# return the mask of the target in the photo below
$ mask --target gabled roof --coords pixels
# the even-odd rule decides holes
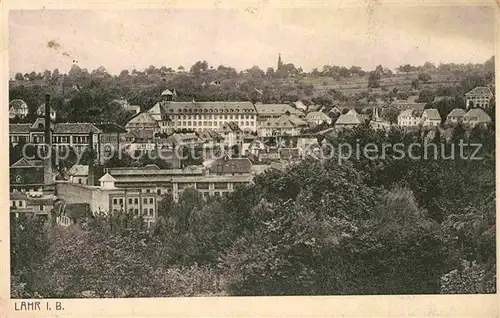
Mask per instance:
[[[335,123],[335,125],[345,125],[360,124],[362,121],[358,114],[355,115],[347,113],[339,116],[339,117]]]
[[[127,131],[125,128],[115,123],[99,123],[94,125],[104,133],[126,133]]]
[[[330,110],[329,112],[332,113],[341,113],[341,111],[335,106],[333,106]]]
[[[43,161],[41,160],[28,160],[27,158],[23,157],[9,167],[14,168],[34,168],[43,167]]]
[[[127,126],[130,124],[149,124],[156,127],[157,125],[159,128],[158,123],[151,115],[151,114],[144,112],[145,113],[141,113],[133,117],[127,124]]]
[[[466,93],[465,95],[468,96],[474,95],[476,96],[480,95],[479,96],[483,95],[489,96],[493,95],[489,87],[479,86]]]
[[[473,108],[468,111],[464,116],[464,121],[477,121],[481,123],[489,123],[491,122],[491,118],[483,109],[479,108]]]
[[[331,118],[329,116],[324,113],[320,111],[315,111],[307,114],[306,117],[307,119],[318,118],[327,120]]]
[[[97,181],[102,182],[116,182],[116,179],[107,172]]]
[[[258,114],[264,114],[277,115],[284,114],[288,111],[291,114],[299,115],[303,115],[303,113],[299,110],[287,104],[265,104],[257,103],[256,105],[255,103],[255,108]]]
[[[223,124],[223,126],[222,130],[225,131],[229,130],[235,132],[240,132],[242,131],[236,122],[227,122]]]
[[[208,164],[208,168],[211,173],[251,173],[252,163],[248,158],[234,158],[230,159],[221,159],[215,160],[209,163]]]
[[[68,175],[75,176],[88,175],[88,165],[80,165],[76,164],[71,167],[71,168],[67,173]]]
[[[403,117],[421,117],[421,113],[423,113],[419,110],[411,109],[404,109],[398,116],[398,118]]]
[[[431,120],[441,120],[441,117],[437,109],[425,109],[422,115],[422,117],[426,117]]]
[[[148,110],[149,113],[156,114],[160,113],[163,114],[184,113],[188,114],[197,113],[225,113],[229,114],[234,113],[255,113],[255,109],[252,103],[247,101],[237,102],[222,101],[214,102],[194,102],[196,101],[188,102],[163,102],[163,101],[156,104]]]
[[[29,134],[30,130],[31,124],[9,124],[9,134],[23,134],[21,133]]]
[[[71,133],[80,134],[87,134],[91,132],[97,134],[102,133],[102,131],[90,123],[56,123],[54,126],[54,133],[58,134],[59,133],[64,133],[73,134]]]
[[[173,95],[173,92],[168,89],[164,90],[161,94],[162,96]]]
[[[463,117],[466,113],[464,109],[459,108],[455,108],[449,113],[447,117]]]
[[[299,100],[299,101],[294,102],[294,104],[297,109],[301,109],[306,110],[307,108],[307,107],[303,102]]]
[[[24,101],[20,99],[13,99],[13,100],[9,102],[9,110],[11,109],[15,110],[19,110],[23,108],[27,109],[28,107],[25,101]]]
[[[45,119],[40,117],[39,116],[31,126],[30,129],[35,130],[39,129],[40,124],[42,126],[40,127],[45,127]],[[50,127],[53,127],[54,123],[55,122],[51,120],[52,126]]]

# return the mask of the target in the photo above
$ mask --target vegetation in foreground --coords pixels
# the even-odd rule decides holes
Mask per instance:
[[[478,130],[465,137],[460,129],[456,131],[448,146],[464,138],[468,141],[483,144],[480,161],[462,160],[396,160],[389,157],[382,160],[351,159],[340,165],[336,159],[321,161],[310,158],[282,172],[271,171],[257,177],[254,185],[241,188],[221,199],[205,202],[195,189],[186,189],[177,204],[164,197],[159,210],[161,215],[154,229],[146,229],[140,220],[126,214],[113,216],[99,215],[87,220],[80,220],[80,227],[61,228],[23,217],[11,219],[11,290],[13,298],[144,297],[230,295],[294,295],[495,293],[495,141],[493,131]],[[405,135],[393,129],[387,136],[362,126],[338,136],[337,142],[384,143],[398,143],[423,142],[420,132]]]

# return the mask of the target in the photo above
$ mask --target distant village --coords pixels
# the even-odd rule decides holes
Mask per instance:
[[[429,132],[440,130],[442,136],[449,139],[455,126],[459,125],[469,130],[475,127],[487,127],[492,124],[492,118],[486,113],[494,96],[491,87],[478,86],[465,94],[463,107],[453,109],[444,119],[433,105],[450,97],[436,95],[431,103],[419,102],[414,94],[403,100],[398,99],[387,102],[379,101],[362,108],[339,105],[328,107],[300,100],[289,103],[264,103],[257,101],[179,101],[177,88],[165,89],[154,104],[144,107],[132,105],[124,98],[112,101],[134,116],[123,126],[112,122],[57,122],[57,110],[50,105],[50,96],[32,115],[26,102],[20,99],[11,99],[9,106],[9,136],[11,147],[21,147],[27,144],[42,144],[49,140],[49,146],[57,149],[66,146],[79,153],[91,148],[96,156],[85,164],[77,162],[70,167],[62,167],[49,158],[23,156],[10,165],[10,205],[12,214],[28,213],[54,219],[59,225],[68,226],[76,222],[77,218],[89,213],[129,212],[142,217],[149,227],[157,220],[159,202],[168,194],[175,203],[185,188],[194,188],[206,198],[221,197],[241,185],[250,184],[255,176],[270,169],[281,170],[309,156],[317,156],[325,142],[342,131],[364,125],[387,132],[393,129],[408,131],[419,129]],[[130,154],[158,154],[162,158],[144,165],[116,166],[108,163],[123,152]],[[187,160],[176,149],[197,150],[201,157]],[[220,86],[220,82],[212,81],[201,86]],[[278,65],[284,67],[280,55]],[[29,115],[33,120],[25,122]],[[263,92],[255,88],[258,95]]]

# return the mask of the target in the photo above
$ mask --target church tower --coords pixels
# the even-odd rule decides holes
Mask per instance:
[[[281,57],[281,53],[279,53],[278,60],[277,70],[278,70],[282,69],[283,65],[283,63]]]

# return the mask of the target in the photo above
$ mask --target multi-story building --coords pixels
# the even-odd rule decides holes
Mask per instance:
[[[255,108],[251,102],[180,102],[174,101],[174,95],[169,91],[162,95],[163,100],[157,103],[147,111],[158,123],[161,132],[170,133],[184,129],[199,132],[206,130],[221,130],[225,123],[234,122],[244,131],[252,132],[256,131],[256,126],[257,116]]]
[[[231,147],[235,145],[240,145],[242,142],[244,133],[237,124],[236,122],[225,122],[221,130],[221,133],[224,138],[224,144],[229,147]]]
[[[489,87],[486,87],[480,86],[473,89],[467,93],[465,94],[466,106],[467,109],[477,107],[483,108],[484,109],[489,107],[490,100],[492,99],[494,95],[493,94]]]
[[[275,118],[270,119],[265,122],[260,124],[258,132],[259,136],[263,137],[278,136],[296,136],[300,135],[302,130],[308,127],[308,123],[294,115],[282,115],[281,117]]]
[[[29,113],[29,109],[27,103],[20,99],[15,99],[9,102],[9,119],[12,119],[16,117],[18,118],[22,118],[26,117]]]
[[[306,115],[306,120],[310,123],[314,125],[319,125],[325,122],[328,124],[332,124],[332,120],[328,115],[321,111],[314,111],[316,112],[311,112]]]
[[[398,125],[402,127],[415,127],[421,124],[421,119],[422,111],[413,109],[404,109],[398,116]]]
[[[69,204],[88,204],[92,213],[111,213],[126,212],[143,217],[145,223],[149,226],[156,221],[157,216],[158,198],[157,194],[145,188],[131,188],[133,187],[120,188],[115,186],[116,179],[107,173],[99,179],[100,186],[93,186],[73,183],[65,181],[57,181],[55,185],[58,198]]]
[[[425,109],[422,114],[421,119],[421,123],[423,127],[435,127],[440,125],[441,123],[441,117],[437,109]]]
[[[127,130],[123,127],[114,123],[100,123],[94,125],[103,132],[98,136],[98,147],[100,155],[100,162],[103,163],[107,159],[111,158],[111,156],[118,154],[122,147],[122,141],[127,134]]]
[[[24,157],[19,160],[10,166],[10,174],[9,172],[10,180],[10,191],[13,193],[19,192],[23,193],[27,192],[38,193],[43,193],[44,177],[44,165],[42,160],[30,159]]]
[[[277,119],[284,115],[294,115],[300,118],[304,118],[305,114],[301,111],[287,104],[267,104],[255,103],[255,109],[257,113],[257,128],[265,126],[270,119]]]

